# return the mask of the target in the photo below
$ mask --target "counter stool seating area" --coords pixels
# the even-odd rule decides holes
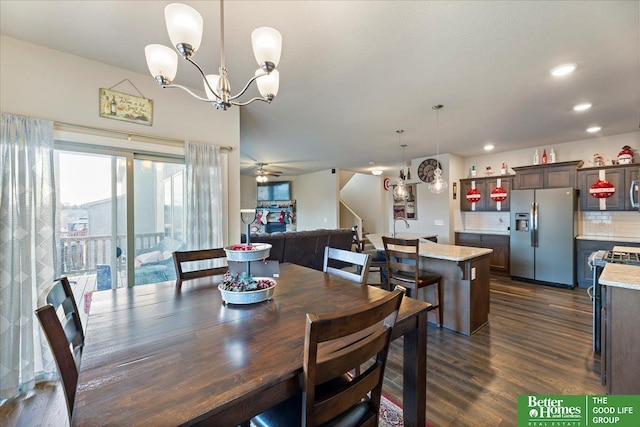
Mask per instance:
[[[419,269],[419,239],[405,239],[382,236],[386,259],[386,265],[389,286],[400,286],[407,289],[407,296],[417,298],[419,289],[437,284],[437,303],[434,301],[428,301],[433,305],[429,310],[437,309],[439,326],[443,328],[443,296],[442,275]]]

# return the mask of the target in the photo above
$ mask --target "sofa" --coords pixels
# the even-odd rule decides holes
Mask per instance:
[[[270,253],[269,260],[276,260],[282,263],[287,262],[296,264],[322,271],[324,260],[324,247],[329,246],[347,250],[351,250],[353,239],[353,233],[351,229],[346,228],[344,229],[321,229],[305,231],[295,231],[252,234],[250,238],[252,243],[267,243],[272,245]],[[246,243],[246,236],[244,233],[241,237],[241,242]]]

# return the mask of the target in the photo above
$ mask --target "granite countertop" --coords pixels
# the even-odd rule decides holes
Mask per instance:
[[[618,236],[605,236],[583,235],[578,235],[575,239],[582,240],[607,241],[623,242],[636,243],[640,243],[640,237]]]
[[[429,258],[453,261],[464,261],[472,259],[492,253],[492,249],[461,246],[435,243],[421,238],[419,250],[420,256]],[[369,234],[365,237],[379,250],[384,250],[384,246],[382,240],[382,234]],[[405,233],[397,233],[397,237],[404,238],[416,238],[417,234]]]
[[[455,230],[456,233],[463,233],[480,234],[484,234],[503,235],[510,235],[510,231],[508,230],[489,230],[469,229],[465,229],[461,230]]]
[[[612,263],[607,263],[599,279],[599,281],[602,285],[625,288],[640,291],[640,266],[636,266],[624,264]]]

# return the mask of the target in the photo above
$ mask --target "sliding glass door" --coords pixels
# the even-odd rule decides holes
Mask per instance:
[[[171,252],[185,248],[184,189],[185,165],[178,160],[139,155],[131,153],[65,145],[57,150],[55,165],[59,206],[57,222],[59,252],[58,275],[69,277],[84,293],[176,279]]]
[[[135,260],[135,285],[162,281],[175,280],[176,276],[172,255],[175,250],[185,250],[184,185],[185,164],[171,163],[165,160],[156,160],[140,158],[134,161],[134,191],[135,195],[134,222],[136,255]]]
[[[127,286],[126,263],[125,251],[127,239],[126,183],[126,156],[116,155],[56,150],[55,159],[55,168],[58,205],[57,222],[59,257],[58,267],[60,276],[68,276],[82,289],[87,291],[108,289]]]

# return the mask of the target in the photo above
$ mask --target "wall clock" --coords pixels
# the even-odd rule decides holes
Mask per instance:
[[[418,177],[424,182],[431,183],[435,178],[434,172],[436,168],[440,168],[441,170],[441,166],[436,159],[430,158],[432,159],[427,159],[421,162],[418,168]]]

